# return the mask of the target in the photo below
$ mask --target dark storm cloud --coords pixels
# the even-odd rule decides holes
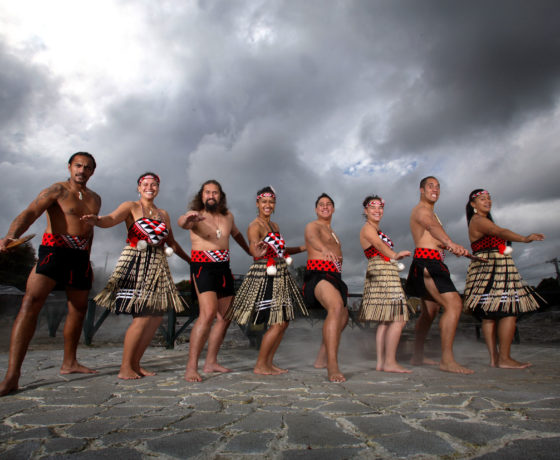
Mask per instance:
[[[50,109],[56,102],[58,98],[58,86],[46,68],[29,63],[23,56],[18,56],[10,52],[0,36],[0,161],[17,161],[18,145],[26,140],[26,131],[36,123],[41,123],[48,115]]]
[[[389,132],[383,148],[392,153],[417,152],[442,144],[468,141],[473,136],[488,136],[507,129],[551,108],[557,103],[560,80],[560,13],[558,3],[554,1],[436,2],[393,2],[393,23],[405,36],[401,43],[411,47],[407,52],[413,51],[416,55],[415,61],[421,64],[413,81],[403,92],[393,109],[389,123]]]
[[[170,212],[173,225],[203,181],[212,177],[222,182],[238,226],[244,234],[255,213],[255,191],[271,183],[278,191],[277,220],[289,244],[302,244],[304,225],[315,218],[313,201],[324,190],[337,202],[333,225],[345,247],[344,279],[359,286],[366,268],[357,235],[363,222],[361,202],[368,193],[379,193],[388,201],[382,226],[400,249],[414,249],[407,219],[418,198],[418,182],[423,175],[436,174],[442,181],[442,195],[436,209],[453,239],[468,246],[464,207],[465,197],[475,186],[489,187],[496,198],[496,209],[510,209],[517,204],[545,208],[557,196],[558,144],[553,134],[558,128],[558,16],[554,2],[333,1],[277,2],[212,1],[177,5],[158,2],[134,6],[134,18],[143,18],[136,44],[141,55],[138,78],[126,88],[110,67],[88,83],[120,90],[98,95],[104,102],[97,106],[88,94],[72,95],[74,111],[82,103],[99,111],[91,125],[81,122],[78,112],[66,111],[57,102],[56,85],[46,70],[4,53],[11,75],[0,88],[16,88],[12,97],[20,104],[13,112],[12,130],[25,139],[36,133],[43,135],[45,149],[52,150],[52,137],[63,138],[63,145],[94,152],[99,166],[89,185],[103,196],[102,213],[108,213],[123,201],[136,199],[136,177],[145,170],[155,170],[163,180],[157,204]],[[39,190],[22,189],[21,182],[45,185],[64,178],[64,161],[51,164],[45,159],[39,172],[28,159],[26,165],[6,166],[1,172],[11,177],[10,218],[18,203],[30,201]],[[532,259],[540,261],[560,250],[560,233],[553,217],[544,222],[521,219],[511,221],[500,216],[504,223],[520,231],[552,231],[545,243],[530,245]],[[92,255],[97,266],[111,270],[123,245],[125,228],[98,230]],[[233,242],[233,270],[243,274],[251,260]],[[449,258],[453,273],[464,280],[466,261]],[[186,277],[186,265],[175,256],[169,260],[178,278]],[[174,227],[177,239],[188,249],[187,232]],[[36,154],[36,144],[21,149],[26,160]],[[524,257],[526,245],[520,245],[515,257]],[[296,264],[305,264],[305,255],[297,255]]]

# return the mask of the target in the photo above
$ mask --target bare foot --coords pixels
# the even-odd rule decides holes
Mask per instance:
[[[434,366],[439,364],[439,362],[433,360],[425,357],[417,357],[413,356],[410,362],[410,364],[416,366],[429,365]]]
[[[195,368],[195,370],[189,369],[187,368],[185,372],[184,379],[189,382],[202,382],[202,378]]]
[[[533,364],[529,362],[519,362],[511,358],[507,358],[505,359],[501,359],[498,361],[498,365],[493,367],[496,367],[504,369],[521,369],[529,367]]]
[[[222,373],[226,373],[231,372],[231,369],[224,367],[217,363],[210,364],[206,363],[203,368],[203,372],[208,373],[218,372]]]
[[[385,365],[382,370],[385,372],[398,373],[412,373],[412,370],[407,369],[403,367],[400,364],[396,363],[395,364],[389,365]]]
[[[98,373],[98,371],[93,369],[91,369],[80,364],[77,361],[70,365],[65,365],[64,363],[61,367],[60,374],[65,374],[80,373],[89,374]]]
[[[275,372],[279,374],[289,373],[288,369],[280,368],[276,366],[273,363],[272,367]]]
[[[258,368],[256,365],[253,371],[255,374],[262,375],[277,375],[278,373],[274,371],[274,369],[270,367],[271,368],[264,366],[259,366]]]
[[[131,369],[121,369],[119,373],[118,374],[118,378],[126,380],[138,379],[142,378],[142,375],[140,375]]]
[[[143,376],[153,376],[157,375],[157,373],[152,371],[149,371],[145,369],[142,367],[140,367],[140,371],[139,374]]]
[[[340,371],[337,366],[330,369],[328,369],[328,379],[330,382],[339,383],[344,382],[347,380],[344,376]]]
[[[383,371],[384,367],[384,364],[381,362],[377,362],[376,366],[376,370],[379,371]]]
[[[16,391],[19,389],[18,385],[19,377],[18,375],[18,377],[10,378],[6,377],[2,382],[0,385],[0,396],[4,396]]]
[[[440,370],[447,372],[463,374],[472,374],[475,372],[474,371],[468,368],[462,366],[456,362],[452,361],[454,362],[445,363],[441,362],[439,366]]]

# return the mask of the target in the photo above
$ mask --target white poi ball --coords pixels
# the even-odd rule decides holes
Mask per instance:
[[[268,265],[266,269],[267,275],[272,276],[276,275],[277,271],[275,265],[270,265],[269,267]]]
[[[147,242],[144,240],[139,240],[136,245],[137,249],[141,251],[145,251],[147,248]]]
[[[398,271],[400,272],[404,270],[405,269],[405,265],[403,263],[399,262],[397,262],[396,266]]]
[[[285,261],[288,266],[292,264],[293,260],[291,256],[287,256],[289,257],[285,258]]]
[[[506,248],[504,250],[503,254],[505,255],[509,255],[513,252],[513,248],[510,246],[506,246]]]
[[[170,247],[166,247],[165,249],[165,253],[167,257],[171,257],[174,253],[174,250]]]

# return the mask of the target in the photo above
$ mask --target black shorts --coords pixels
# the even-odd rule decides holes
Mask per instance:
[[[410,267],[405,289],[407,296],[414,297],[425,298],[429,300],[433,300],[427,290],[424,283],[424,268],[427,270],[434,282],[437,289],[441,294],[449,292],[457,292],[457,290],[452,282],[448,268],[442,261],[435,259],[414,258]]]
[[[35,271],[39,274],[44,275],[56,281],[55,291],[68,288],[79,290],[90,290],[92,285],[93,275],[89,258],[89,251],[63,247],[48,246],[40,245],[38,252],[38,260]]]
[[[305,302],[309,308],[322,308],[321,303],[316,298],[314,292],[317,285],[320,281],[324,280],[330,283],[339,291],[345,307],[347,306],[348,289],[346,284],[342,281],[341,274],[337,272],[322,271],[314,270],[307,270],[304,275],[303,296]]]
[[[195,284],[199,293],[213,291],[217,293],[218,298],[232,296],[234,293],[234,287],[233,276],[231,272],[229,261],[225,262],[191,262],[190,267],[191,274],[192,294],[194,300],[196,297],[196,289],[194,288]]]

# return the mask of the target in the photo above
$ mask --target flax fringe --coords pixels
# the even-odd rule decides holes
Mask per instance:
[[[386,261],[379,257],[373,257],[368,260],[362,303],[359,312],[359,321],[375,321],[379,322],[386,321],[408,321],[410,314],[414,312],[412,308],[407,302],[405,294],[398,273],[397,267],[390,262]]]
[[[238,290],[231,306],[226,314],[226,318],[243,325],[249,323],[251,319],[256,320],[255,314],[259,303],[266,300],[267,283],[272,282],[272,302],[268,325],[280,323],[295,319],[296,308],[304,315],[308,315],[301,292],[289,272],[284,258],[275,258],[277,272],[275,276],[266,275],[266,259],[257,261],[252,264],[242,284]]]
[[[544,299],[521,278],[512,258],[508,255],[500,254],[496,249],[477,252],[477,256],[487,259],[488,263],[473,261],[469,264],[464,295],[464,307],[466,311],[474,310],[479,305],[484,312],[498,312],[518,314],[536,310],[540,307],[535,298]]]
[[[164,251],[161,246],[148,246],[144,252],[129,246],[124,247],[115,269],[106,286],[94,299],[97,304],[114,312],[135,313],[160,313],[173,309],[177,312],[183,311],[186,305],[184,300],[180,297],[172,278]],[[130,298],[124,299],[119,299],[119,306],[116,305],[118,293],[126,290],[130,292]]]

